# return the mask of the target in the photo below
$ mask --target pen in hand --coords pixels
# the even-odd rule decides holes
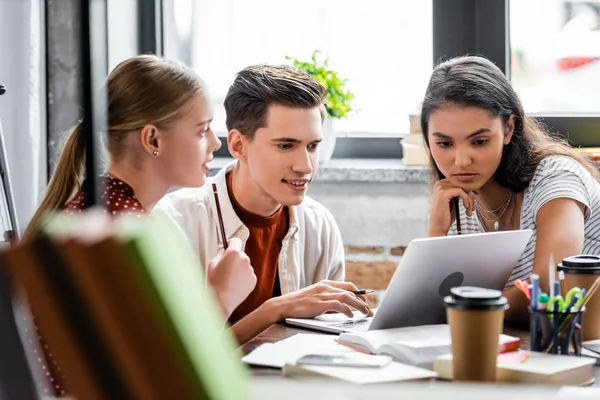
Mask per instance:
[[[213,183],[212,185],[214,197],[215,200],[218,219],[221,236],[223,248],[226,250],[228,247],[227,239],[224,227],[223,219],[221,210],[220,205],[216,184]]]
[[[461,235],[461,226],[460,215],[459,202],[459,198],[453,198],[450,203],[451,211],[453,207],[453,209],[455,216],[456,220],[457,232],[458,235]]]
[[[362,289],[356,291],[352,291],[353,294],[358,295],[365,295],[370,294],[375,292],[374,290]]]

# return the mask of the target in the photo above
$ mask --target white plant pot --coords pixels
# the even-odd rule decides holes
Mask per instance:
[[[327,163],[331,160],[335,147],[336,140],[336,136],[333,124],[333,119],[328,117],[324,122],[322,128],[323,139],[319,146],[319,164],[322,165]]]

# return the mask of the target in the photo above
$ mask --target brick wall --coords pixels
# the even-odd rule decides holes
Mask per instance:
[[[405,246],[392,247],[360,246],[348,246],[345,248],[346,258],[346,280],[355,283],[358,287],[366,289],[375,289],[375,293],[367,296],[370,307],[376,307],[381,300],[390,280],[391,279],[405,249]]]

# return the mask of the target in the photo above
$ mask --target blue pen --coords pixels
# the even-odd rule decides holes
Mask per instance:
[[[571,310],[579,300],[578,297],[580,295],[574,295],[570,300],[568,304],[566,302],[564,312],[566,313],[570,313],[571,311]]]
[[[541,277],[537,274],[531,274],[531,279],[532,285],[530,303],[531,312],[530,341],[530,347],[532,351],[540,351],[540,345],[538,341],[539,336],[538,331],[538,316],[536,311],[537,307],[537,302],[539,297],[540,291],[539,282]]]
[[[550,321],[545,313],[541,313],[543,314],[538,314],[540,319],[540,327],[541,333],[539,345],[543,349],[547,347],[549,343],[552,332],[552,327]],[[543,311],[547,310],[547,306],[549,301],[549,296],[545,293],[541,293],[538,300],[537,308],[539,311]]]
[[[558,281],[554,281],[553,284],[553,295],[556,296],[561,296],[560,291],[560,282]]]

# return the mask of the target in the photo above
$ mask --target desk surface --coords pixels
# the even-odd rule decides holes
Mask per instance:
[[[283,324],[275,324],[250,341],[245,344],[241,347],[242,353],[246,355],[263,343],[272,343],[292,336],[298,333],[323,333],[294,327]],[[505,326],[504,333],[513,336],[520,337],[522,348],[527,348],[529,344],[529,333],[525,330],[508,326]],[[281,370],[272,368],[258,367],[252,367],[252,374],[256,376],[283,377]],[[593,387],[600,387],[600,366],[596,366],[594,369],[595,382]]]

